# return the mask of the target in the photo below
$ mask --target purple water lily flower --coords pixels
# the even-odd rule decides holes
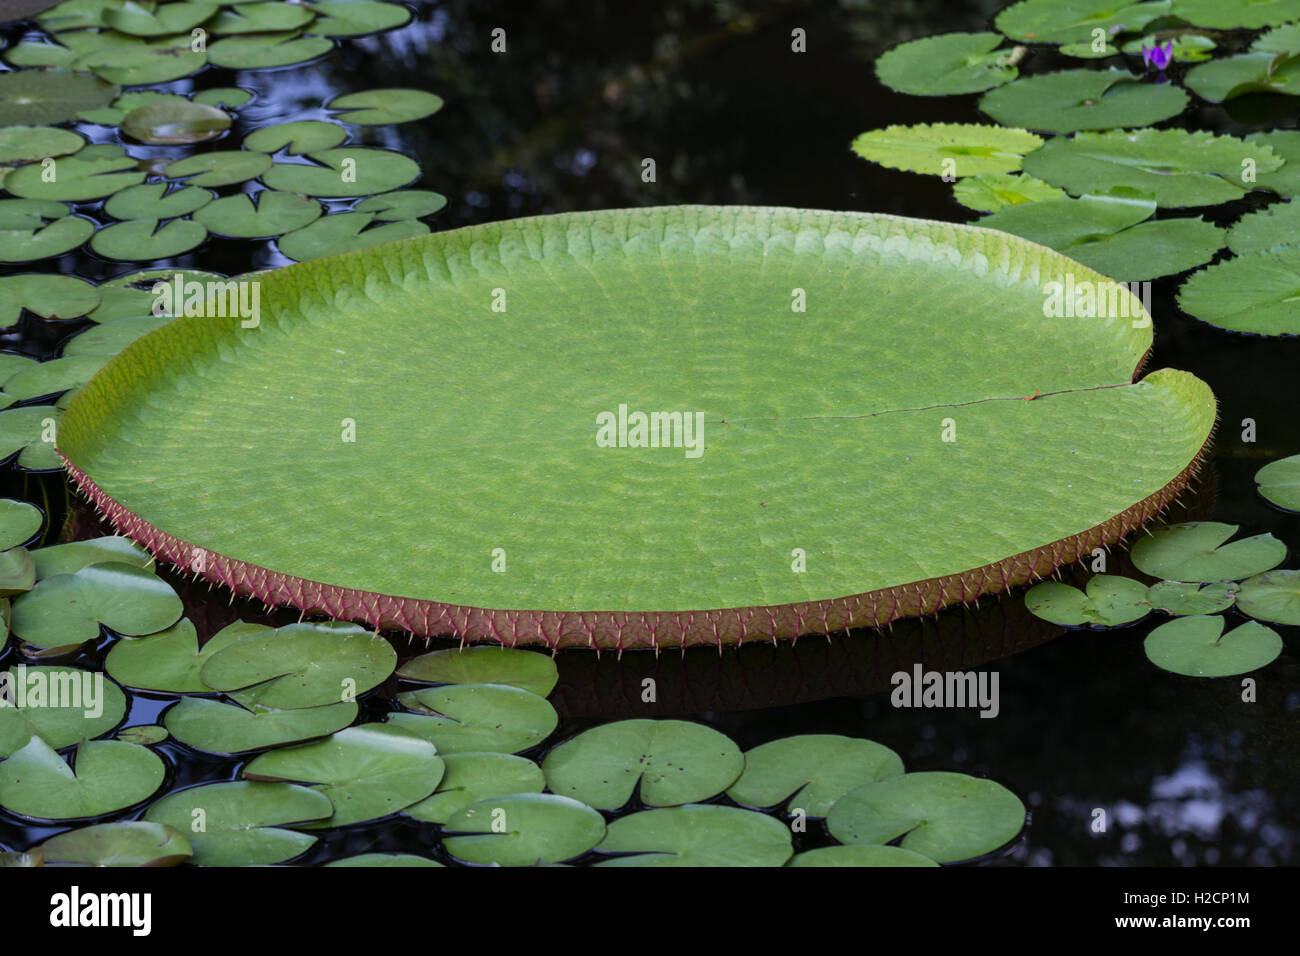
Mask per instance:
[[[1169,41],[1163,44],[1158,44],[1152,47],[1142,44],[1141,51],[1144,64],[1147,68],[1162,71],[1168,67],[1172,59],[1173,42]]]

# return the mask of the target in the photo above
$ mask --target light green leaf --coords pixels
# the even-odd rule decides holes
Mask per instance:
[[[790,798],[789,811],[801,810],[811,817],[824,817],[839,797],[861,785],[903,772],[903,762],[893,750],[872,741],[828,734],[811,734],[786,737],[761,745],[746,752],[743,774],[726,792],[739,805],[761,808],[772,807]]]
[[[251,70],[273,68],[308,62],[329,52],[335,47],[331,40],[321,37],[299,37],[291,33],[227,37],[216,41],[208,47],[208,57],[215,66],[235,70]]]
[[[1026,593],[1025,602],[1029,611],[1036,616],[1063,626],[1118,627],[1138,621],[1149,613],[1150,605],[1147,600],[1147,587],[1140,582],[1123,577],[1103,574],[1093,577],[1086,586],[1086,592],[1060,582],[1047,581],[1037,584]]]
[[[1300,626],[1300,570],[1275,570],[1254,576],[1242,582],[1237,599],[1239,609],[1251,617],[1280,624]]]
[[[1272,504],[1284,510],[1300,512],[1300,454],[1290,457],[1276,460],[1264,466],[1256,473],[1255,480],[1258,486],[1259,494]]]
[[[244,238],[271,238],[306,226],[322,216],[321,203],[307,197],[275,190],[264,190],[251,195],[242,193],[219,199],[196,213],[193,218],[213,233]]]
[[[1235,676],[1259,669],[1275,660],[1282,652],[1283,642],[1274,630],[1251,620],[1223,635],[1224,617],[1196,615],[1170,621],[1152,630],[1144,642],[1144,650],[1150,661],[1162,669],[1186,676],[1201,677]]]
[[[1109,37],[1117,32],[1139,30],[1151,21],[1170,12],[1170,0],[1151,2],[1132,2],[1128,0],[1025,0],[1005,8],[996,16],[995,26],[1010,38],[1038,43],[1067,43],[1091,41],[1094,29],[1102,28]]]
[[[893,126],[860,134],[851,145],[852,150],[863,158],[891,168],[934,175],[950,174],[959,178],[989,172],[1013,172],[1020,169],[1024,155],[1043,146],[1042,138],[1024,130],[967,124],[935,124],[914,126]]]
[[[32,645],[43,648],[64,647],[96,639],[101,623],[113,630],[126,635],[151,634],[173,625],[184,611],[181,602],[170,586],[148,571],[127,564],[108,563],[89,566],[71,574],[61,574],[41,579],[32,590],[14,600],[11,624],[13,633]]]
[[[250,150],[229,150],[203,153],[175,161],[168,165],[164,171],[167,178],[178,179],[189,177],[189,185],[208,187],[217,187],[246,181],[262,174],[271,167],[271,158],[262,153]]]
[[[1300,202],[1283,202],[1274,204],[1243,216],[1228,232],[1227,239],[1228,246],[1240,257],[1281,248],[1300,245]]]
[[[1151,125],[1180,114],[1189,101],[1186,93],[1174,85],[1142,83],[1140,78],[1123,70],[1076,69],[1027,77],[991,91],[981,98],[979,108],[1002,125],[1058,132],[1070,132]]]
[[[192,144],[218,138],[230,127],[233,118],[222,110],[197,103],[182,101],[153,103],[138,107],[126,114],[121,123],[121,131],[144,144]]]
[[[445,755],[446,773],[434,794],[402,811],[404,815],[428,822],[444,824],[457,812],[474,803],[487,798],[518,793],[541,793],[545,786],[545,777],[540,767],[530,760],[511,754],[469,752]]]
[[[12,326],[18,319],[23,308],[43,318],[60,320],[81,317],[99,305],[100,294],[93,284],[77,277],[45,274],[27,274],[0,278],[0,326]]]
[[[261,128],[248,135],[243,144],[245,148],[271,154],[287,147],[290,155],[299,155],[311,152],[327,150],[340,144],[347,138],[347,132],[338,124],[320,120],[303,120]]]
[[[1139,539],[1131,548],[1131,561],[1143,573],[1169,580],[1189,582],[1215,582],[1237,580],[1274,568],[1286,558],[1286,545],[1268,533],[1225,544],[1238,530],[1238,526],[1215,522],[1189,522],[1171,526]]]
[[[105,660],[105,669],[114,679],[127,686],[146,690],[187,694],[212,692],[212,688],[203,683],[200,677],[201,668],[214,654],[245,638],[262,636],[273,629],[263,625],[237,621],[211,637],[200,650],[194,626],[186,617],[159,633],[137,639],[125,638],[114,642]]]
[[[272,709],[241,699],[244,695],[234,694],[236,704],[226,704],[204,698],[186,697],[167,710],[163,720],[166,728],[175,739],[195,749],[218,754],[234,754],[270,748],[326,736],[347,727],[357,717],[358,707],[355,702],[343,702],[322,706],[291,710]]]
[[[201,223],[185,219],[174,219],[162,224],[156,218],[115,223],[100,230],[91,238],[91,248],[103,257],[127,261],[149,261],[172,258],[194,249],[207,238],[207,230]]]
[[[56,751],[107,733],[123,720],[126,710],[126,697],[114,683],[104,681],[103,675],[76,668],[20,665],[0,673],[0,680],[6,691],[0,704],[0,758],[9,756],[24,747],[34,737],[38,737]]]
[[[4,181],[4,188],[20,198],[52,200],[83,201],[107,196],[123,188],[141,183],[145,177],[144,173],[136,171],[136,161],[129,157],[90,159],[75,156],[53,160],[51,181],[46,175],[46,167],[42,164],[33,164],[20,167],[12,172]]]
[[[377,89],[348,94],[335,98],[327,103],[326,107],[333,111],[345,110],[335,118],[342,122],[363,125],[382,125],[403,123],[425,118],[439,111],[445,103],[441,97],[428,91],[413,89]]]
[[[376,218],[373,213],[364,212],[330,214],[321,218],[307,226],[286,234],[277,243],[281,252],[289,258],[299,261],[361,250],[377,244],[414,237],[428,233],[429,227],[423,223],[412,220],[405,220],[367,228]]]
[[[1221,582],[1204,584],[1165,580],[1152,585],[1147,591],[1147,599],[1151,606],[1176,616],[1213,614],[1225,610],[1234,603],[1237,587],[1234,582]]]
[[[79,828],[54,836],[41,845],[40,851],[46,865],[66,865],[112,867],[146,867],[173,866],[187,861],[192,855],[191,845],[182,832],[168,825],[138,821],[123,821]]]
[[[455,812],[445,825],[444,847],[455,856],[465,862],[508,866],[561,862],[581,855],[597,845],[605,835],[605,822],[598,812],[576,800],[551,794],[527,793],[490,797]]]
[[[421,655],[406,662],[397,671],[398,676],[410,680],[444,684],[492,684],[516,687],[544,697],[550,694],[559,678],[555,661],[547,655],[530,651],[483,647],[445,649]]]
[[[39,737],[33,736],[27,744],[0,763],[0,805],[11,812],[30,818],[56,820],[96,817],[128,807],[150,797],[163,783],[165,771],[161,758],[147,748],[120,741],[90,741],[78,746],[69,765]]]
[[[544,698],[520,688],[491,684],[456,684],[401,694],[398,701],[417,713],[411,714],[390,714],[386,725],[420,736],[436,745],[440,753],[487,752],[516,753],[538,745],[555,730],[558,718],[553,706]]]
[[[81,112],[106,106],[116,97],[119,91],[116,86],[99,78],[64,70],[16,70],[0,74],[0,126],[44,126],[72,120]]]
[[[730,807],[694,804],[639,812],[619,818],[608,825],[606,834],[596,850],[609,854],[624,854],[600,861],[596,866],[684,866],[688,867],[759,866],[783,866],[792,854],[791,832],[779,820],[762,814]]]
[[[960,204],[976,211],[991,212],[1019,204],[1066,198],[1064,191],[1021,173],[984,173],[958,180],[953,187],[953,197]]]
[[[315,165],[277,163],[261,175],[262,181],[271,188],[318,197],[349,197],[384,192],[409,184],[420,175],[419,167],[413,160],[396,152],[358,147],[341,147],[308,154]]]

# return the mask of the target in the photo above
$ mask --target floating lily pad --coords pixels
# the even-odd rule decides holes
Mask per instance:
[[[241,695],[235,694],[236,704],[226,704],[210,699],[186,697],[168,710],[163,723],[174,738],[198,750],[221,754],[235,754],[264,749],[326,736],[347,727],[357,717],[358,707],[355,702],[342,702],[323,706],[292,710],[272,709],[241,701]]]
[[[1252,620],[1224,634],[1225,619],[1220,616],[1196,615],[1178,618],[1153,629],[1144,642],[1145,653],[1152,662],[1162,669],[1186,676],[1203,677],[1220,677],[1244,674],[1269,664],[1281,654],[1283,643],[1275,631]]]
[[[67,340],[63,348],[63,356],[86,355],[115,355],[136,339],[170,321],[170,316],[160,315],[117,320],[105,325],[93,326]]]
[[[641,801],[648,806],[661,807],[697,802],[713,797],[735,782],[746,764],[743,756],[730,738],[702,724],[676,720],[633,719],[595,727],[549,751],[542,765],[551,791],[576,798],[597,809],[614,810],[624,806],[638,789]]]
[[[189,144],[203,142],[220,137],[231,125],[232,117],[221,109],[187,101],[154,103],[139,107],[126,114],[121,123],[121,131],[144,144]]]
[[[1300,512],[1300,454],[1274,461],[1266,465],[1257,472],[1255,478],[1260,495],[1272,504],[1285,510]]]
[[[1215,264],[1191,275],[1179,289],[1177,300],[1183,311],[1209,324],[1232,331],[1268,335],[1300,335],[1300,313],[1294,300],[1300,284],[1300,248],[1282,248],[1239,257]]]
[[[883,54],[876,62],[876,75],[883,84],[897,91],[917,95],[949,95],[981,92],[1015,79],[1019,71],[1013,61],[1013,50],[996,48],[1004,41],[1000,33],[952,33],[922,38],[897,45]]]
[[[146,746],[151,746],[162,742],[168,739],[169,735],[165,727],[158,725],[137,725],[120,729],[114,737],[119,740]]]
[[[781,866],[791,857],[791,832],[778,820],[763,814],[724,806],[687,805],[639,812],[618,819],[609,824],[604,838],[596,849],[603,853],[629,854],[602,860],[597,866]]]
[[[308,6],[279,2],[251,2],[240,4],[232,9],[224,9],[207,27],[210,33],[220,36],[236,34],[263,33],[291,30],[301,27],[311,22],[315,15]]]
[[[0,74],[0,126],[43,126],[72,120],[82,111],[107,106],[120,92],[116,86],[99,78],[65,70],[18,70]]]
[[[1169,580],[1189,582],[1207,582],[1234,581],[1272,569],[1286,558],[1286,545],[1268,533],[1225,544],[1238,530],[1238,526],[1215,522],[1191,522],[1171,526],[1138,540],[1131,549],[1131,561],[1143,573]]]
[[[1190,63],[1207,60],[1217,45],[1209,36],[1188,33],[1172,37],[1139,37],[1123,44],[1122,51],[1127,54],[1141,55],[1143,47],[1153,48],[1158,44],[1172,44],[1171,54],[1174,61]]]
[[[333,622],[323,624],[303,623],[282,627],[272,633],[247,638],[223,648],[202,664],[201,681],[212,689],[223,691],[242,690],[244,701],[273,709],[311,708],[352,700],[386,680],[396,666],[397,654],[389,642],[356,625]]]
[[[581,855],[596,846],[605,835],[605,822],[597,811],[571,798],[549,794],[526,793],[491,797],[459,810],[446,822],[444,846],[454,857],[469,863],[508,865],[529,865],[561,862]]]
[[[356,251],[378,244],[422,235],[429,232],[429,227],[420,221],[406,220],[367,228],[376,217],[371,213],[356,212],[334,214],[323,217],[305,227],[286,234],[276,244],[285,256],[298,261]]]
[[[225,278],[219,274],[188,269],[162,268],[132,273],[104,283],[99,286],[101,302],[88,316],[95,323],[105,323],[124,318],[135,318],[152,315],[159,298],[151,291],[160,282],[174,282],[178,274],[184,282],[204,283]]]
[[[824,817],[839,797],[863,784],[903,773],[903,763],[894,751],[873,741],[828,734],[787,736],[746,751],[743,774],[727,791],[727,795],[742,805],[761,808],[772,807],[790,798],[789,810],[801,809],[810,817]]]
[[[1261,53],[1246,53],[1198,65],[1187,73],[1184,82],[1197,95],[1210,102],[1219,103],[1252,93],[1271,93],[1296,96],[1300,94],[1300,56],[1289,54]]]
[[[200,223],[185,219],[174,219],[162,224],[156,219],[125,221],[108,226],[95,233],[90,244],[95,252],[105,257],[125,261],[149,261],[172,258],[194,249],[207,238],[207,229]]]
[[[398,699],[405,706],[414,710],[416,714],[391,714],[388,719],[389,725],[419,736],[434,743],[440,753],[487,752],[515,753],[537,745],[553,732],[559,720],[554,708],[545,698],[520,688],[491,684],[455,684],[401,694]]]
[[[344,729],[321,741],[300,746],[274,750],[258,756],[244,768],[244,776],[251,780],[288,781],[311,785],[330,798],[335,811],[326,824],[331,827],[345,826],[384,817],[402,810],[432,794],[443,776],[445,766],[432,744],[408,734],[386,729],[383,725],[365,724]]]
[[[186,835],[193,848],[192,864],[212,866],[248,866],[278,863],[303,853],[316,842],[316,836],[280,827],[321,820],[330,816],[334,808],[326,794],[305,787],[284,783],[238,781],[205,785],[169,793],[147,809],[144,820],[170,825]]]
[[[439,111],[444,104],[443,99],[434,93],[413,89],[379,89],[359,92],[337,97],[326,104],[327,108],[334,111],[344,110],[336,118],[343,122],[361,125],[381,125],[402,123],[425,118]]]
[[[9,549],[28,543],[41,530],[45,523],[45,515],[37,506],[25,501],[0,498],[0,549]]]
[[[1009,173],[1020,169],[1024,155],[1041,147],[1044,141],[1034,134],[1021,129],[967,124],[934,124],[914,126],[893,126],[860,134],[852,143],[851,149],[863,158],[891,168],[934,175],[950,174],[959,178],[984,173]]]
[[[1140,83],[1140,77],[1121,70],[1077,69],[1026,77],[987,93],[979,102],[980,109],[1002,125],[1060,132],[1146,126],[1165,120],[1182,112],[1189,100],[1181,88],[1167,84]]]
[[[1042,202],[1015,204],[979,221],[982,226],[1012,233],[1059,250],[1063,250],[1108,236],[1148,219],[1157,207],[1152,193],[1125,187],[1118,187],[1108,191],[1088,194],[1076,199],[1066,197]]]
[[[46,158],[74,153],[85,145],[85,140],[76,132],[52,127],[13,125],[0,128],[0,164],[8,164],[34,162]]]
[[[0,262],[12,263],[29,262],[63,254],[82,245],[94,232],[94,222],[78,216],[63,216],[44,226],[38,225],[29,228],[15,229],[0,229]],[[24,202],[24,200],[9,200],[0,202]]]
[[[71,319],[87,314],[99,304],[100,294],[94,285],[77,277],[46,274],[28,274],[0,278],[0,326],[11,326],[17,321],[23,308],[46,319]]]
[[[1152,607],[1177,616],[1213,614],[1226,609],[1234,603],[1237,589],[1233,582],[1222,582],[1203,584],[1193,582],[1161,581],[1148,588],[1147,599]]]
[[[839,799],[828,816],[827,825],[833,837],[847,844],[885,844],[901,836],[901,846],[942,863],[970,859],[994,851],[1016,837],[1025,822],[1025,808],[1016,795],[995,782],[958,773],[928,772],[905,774],[862,786]]]
[[[39,737],[55,751],[107,733],[123,720],[126,710],[126,697],[116,685],[99,675],[78,668],[16,665],[0,673],[0,683],[5,686],[7,703],[0,703],[0,757],[8,757],[25,746],[34,737]]]
[[[266,626],[239,622],[228,626],[208,640],[200,651],[194,625],[187,619],[183,619],[160,633],[137,639],[122,639],[114,643],[105,660],[105,669],[114,679],[130,687],[172,693],[203,693],[213,691],[199,677],[202,666],[217,652],[247,637],[260,636],[272,630]]]
[[[1218,204],[1238,199],[1259,185],[1242,179],[1248,167],[1263,175],[1279,168],[1283,161],[1269,147],[1226,136],[1172,129],[1164,130],[1146,129],[1130,132],[1080,133],[1070,138],[1058,137],[1025,158],[1024,172],[1065,189],[1074,195],[1125,186],[1152,193],[1160,207],[1189,207]]]
[[[12,399],[23,401],[59,393],[82,386],[110,357],[103,355],[80,355],[59,358],[39,363],[8,378],[4,385],[4,393]]]
[[[308,158],[318,165],[292,164],[275,164],[261,176],[263,182],[271,188],[313,196],[328,197],[353,197],[385,192],[408,184],[420,175],[419,167],[414,161],[399,153],[383,150],[358,147],[340,147],[309,154]]]
[[[169,103],[175,104],[188,103],[187,98],[178,94],[165,93],[155,90],[137,90],[124,93],[112,102],[112,106],[95,110],[84,111],[78,115],[80,120],[107,126],[118,126],[130,112],[145,105]]]
[[[1032,202],[1066,198],[1064,191],[1021,173],[984,173],[958,180],[953,187],[953,198],[962,205],[980,212],[993,212],[1009,206]]]
[[[820,848],[797,854],[785,865],[801,867],[894,867],[904,866],[937,867],[938,863],[926,856],[900,847],[866,845],[854,846],[841,845]]]
[[[446,206],[448,200],[441,193],[425,190],[400,190],[368,198],[355,205],[355,211],[359,212],[372,213],[377,221],[395,221],[420,218],[434,214]]]
[[[1116,627],[1132,623],[1145,617],[1151,609],[1146,597],[1147,587],[1138,581],[1114,575],[1097,575],[1087,583],[1086,591],[1055,581],[1040,582],[1027,592],[1025,598],[1026,607],[1033,615],[1063,626]]]
[[[434,794],[402,811],[404,815],[428,822],[443,824],[461,809],[486,798],[518,793],[541,793],[545,786],[545,777],[540,767],[532,761],[511,753],[470,753],[444,755],[446,772]]]
[[[267,171],[272,165],[270,157],[262,153],[251,150],[231,150],[204,153],[178,160],[168,165],[164,171],[167,178],[178,179],[187,178],[190,185],[206,187],[216,187],[243,182],[256,177]]]
[[[1153,2],[1128,2],[1124,0],[1023,0],[998,12],[995,22],[997,28],[1012,39],[1058,44],[1091,41],[1094,29],[1102,28],[1108,36],[1119,30],[1138,31],[1151,21],[1170,12],[1169,0],[1157,0]]]
[[[319,218],[322,213],[321,203],[307,197],[276,190],[265,190],[251,195],[242,193],[219,199],[195,214],[194,219],[216,234],[246,238],[270,238],[304,227]]]
[[[11,812],[30,818],[57,820],[96,817],[122,809],[147,799],[161,786],[166,772],[162,760],[148,748],[120,741],[89,741],[78,746],[69,765],[41,738],[33,736],[27,744],[0,763],[0,805]]]
[[[187,861],[192,855],[191,844],[182,832],[168,825],[139,821],[125,821],[88,826],[57,835],[43,843],[40,849],[45,865],[56,865],[146,867],[174,866]]]
[[[135,170],[136,162],[129,157],[88,159],[79,155],[52,160],[53,181],[47,180],[45,164],[32,164],[16,168],[4,181],[4,188],[20,198],[54,200],[83,201],[104,197],[124,188],[138,184],[144,180],[145,174]]]
[[[483,647],[438,650],[406,661],[397,671],[398,676],[410,680],[444,684],[495,684],[516,687],[544,697],[550,694],[558,680],[558,670],[551,656],[530,651]]]
[[[247,136],[244,141],[245,148],[271,154],[286,148],[291,156],[330,149],[337,146],[347,138],[347,131],[337,124],[320,120],[304,120],[275,125],[257,130]]]
[[[186,34],[178,38],[165,37],[156,42],[147,43],[139,46],[111,47],[95,50],[80,57],[74,62],[77,69],[90,71],[106,81],[123,86],[140,86],[166,83],[192,75],[202,69],[208,63],[208,53],[192,50],[190,35]]]
[[[389,30],[405,25],[411,19],[411,11],[401,4],[380,2],[376,0],[326,0],[311,5],[318,17],[308,28],[310,33],[322,36],[357,36]]]
[[[37,577],[42,579],[57,575],[74,573],[94,564],[115,563],[129,564],[139,568],[152,566],[154,559],[149,553],[126,537],[112,535],[44,547],[33,552]]]
[[[187,186],[169,189],[168,183],[149,183],[126,188],[116,193],[105,202],[104,211],[118,220],[170,219],[192,213],[208,204],[215,198],[211,191],[197,187]]]
[[[63,464],[54,449],[54,445],[60,413],[54,406],[42,405],[7,409],[0,411],[0,461],[17,453],[16,463],[20,468],[31,471],[62,470]]]
[[[264,35],[236,36],[215,40],[208,48],[208,56],[213,65],[227,69],[238,70],[268,69],[303,63],[328,53],[335,46],[331,40],[320,36],[298,37],[291,33]]]
[[[1242,217],[1228,232],[1227,244],[1240,257],[1281,248],[1300,245],[1300,202],[1283,202],[1273,204]]]
[[[1237,597],[1238,607],[1244,613],[1254,618],[1280,624],[1300,626],[1300,570],[1275,570],[1254,576],[1242,582]]]
[[[171,587],[150,572],[128,564],[107,563],[91,565],[71,574],[59,574],[40,580],[33,589],[14,600],[11,622],[13,633],[32,645],[43,648],[61,647],[96,639],[101,623],[117,632],[128,635],[150,634],[171,626],[181,615],[184,606]]]
[[[102,20],[105,25],[125,34],[144,37],[158,37],[171,34],[186,33],[215,14],[218,8],[218,4],[196,0],[177,3],[137,3],[132,0],[125,0],[123,4],[105,7]]]
[[[233,87],[224,87],[205,90],[195,93],[192,98],[193,102],[215,107],[229,109],[236,109],[248,103],[253,96],[252,92],[241,88]]]
[[[1254,29],[1271,26],[1300,18],[1300,0],[1173,0],[1168,13],[1196,26],[1223,29],[1245,28]]]
[[[11,547],[0,553],[0,595],[7,599],[17,594],[29,591],[35,582],[35,564],[31,553],[24,547]],[[3,608],[4,612],[3,630],[6,638],[9,632],[9,616],[10,608],[9,601],[5,600]]]
[[[327,867],[441,867],[444,865],[429,858],[410,854],[394,853],[370,853],[334,860],[323,865]]]

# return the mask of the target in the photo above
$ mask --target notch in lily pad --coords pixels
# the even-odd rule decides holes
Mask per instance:
[[[1189,582],[1235,581],[1273,569],[1286,558],[1286,544],[1266,533],[1225,544],[1239,530],[1239,526],[1215,522],[1188,522],[1163,529],[1137,541],[1131,551],[1132,564],[1144,573],[1167,580]]]
[[[1244,674],[1268,665],[1282,653],[1283,641],[1273,629],[1254,621],[1248,621],[1224,634],[1225,620],[1222,616],[1193,615],[1170,621],[1152,630],[1144,642],[1144,650],[1148,658],[1160,668],[1180,675],[1198,677],[1223,677]]]
[[[1147,595],[1147,586],[1138,581],[1120,576],[1099,574],[1088,581],[1085,591],[1058,581],[1041,582],[1030,589],[1025,596],[1026,608],[1036,616],[1064,627],[1117,627],[1133,623],[1147,616],[1151,608]]]
[[[692,804],[637,812],[608,823],[606,836],[596,848],[598,852],[613,855],[599,862],[596,866],[643,867],[783,866],[793,853],[790,830],[777,819],[760,813],[724,806]]]

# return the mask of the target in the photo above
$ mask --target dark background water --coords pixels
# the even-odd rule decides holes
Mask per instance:
[[[859,131],[899,123],[982,120],[971,97],[919,98],[895,94],[876,83],[871,61],[897,41],[943,32],[985,29],[1001,3],[826,0],[815,2],[450,2],[418,4],[407,28],[346,43],[323,62],[272,72],[209,71],[167,87],[180,91],[238,84],[256,93],[219,149],[261,125],[325,115],[320,103],[338,94],[367,88],[409,86],[433,90],[448,100],[440,114],[416,123],[359,130],[360,142],[399,150],[421,162],[426,186],[447,194],[450,205],[430,222],[437,229],[540,213],[675,203],[762,204],[881,212],[954,221],[974,220],[938,179],[886,170],[851,155],[847,145]],[[1112,632],[1063,631],[1027,616],[1018,593],[974,611],[952,610],[927,623],[799,641],[797,645],[663,656],[560,654],[560,740],[604,717],[688,715],[726,731],[744,748],[793,733],[824,732],[871,737],[899,751],[909,770],[956,770],[990,776],[1022,796],[1032,816],[1024,834],[986,864],[1296,864],[1300,769],[1298,628],[1279,628],[1288,646],[1280,659],[1256,674],[1258,701],[1244,704],[1239,679],[1195,680],[1160,671],[1143,656],[1142,639],[1156,620]],[[1281,514],[1256,496],[1252,476],[1265,461],[1300,452],[1300,340],[1229,335],[1184,317],[1172,301],[1177,282],[1165,278],[1155,286],[1156,346],[1148,366],[1188,368],[1211,384],[1220,402],[1220,428],[1201,480],[1176,514],[1238,523],[1300,547],[1300,516]],[[889,706],[888,676],[914,661],[932,669],[982,668],[999,672],[1001,711],[994,720],[970,711],[901,710]],[[1278,99],[1199,108],[1171,122],[1228,132],[1295,125],[1294,101]],[[332,836],[308,861],[375,849],[429,850],[429,829],[390,821]],[[288,263],[270,244],[215,239],[172,264],[231,273]],[[234,777],[238,761],[203,757],[170,742],[174,784]],[[46,357],[77,325],[26,323],[3,336],[3,346]],[[80,253],[58,259],[58,270],[100,280],[138,269]],[[226,595],[188,587],[191,616],[226,614]],[[47,834],[0,815],[0,843],[22,847]],[[9,475],[5,494],[51,490],[60,517],[61,482]],[[140,697],[128,722],[152,723],[163,702]],[[640,703],[640,678],[648,674],[660,681],[659,705]],[[1030,73],[1058,63],[1053,53],[1038,50],[1021,65]],[[1255,198],[1205,213],[1226,224]],[[489,51],[490,33],[506,29],[508,53]],[[806,30],[807,53],[791,53],[791,30]],[[642,159],[656,159],[657,182],[642,182]],[[1107,810],[1107,832],[1091,832],[1095,808]],[[172,155],[168,149],[130,146],[134,156]],[[98,141],[115,141],[112,128],[84,127]],[[1256,421],[1257,441],[1241,441],[1245,418]],[[103,646],[78,661],[95,667]],[[230,614],[259,612],[240,601]],[[390,706],[373,698],[371,717]]]

